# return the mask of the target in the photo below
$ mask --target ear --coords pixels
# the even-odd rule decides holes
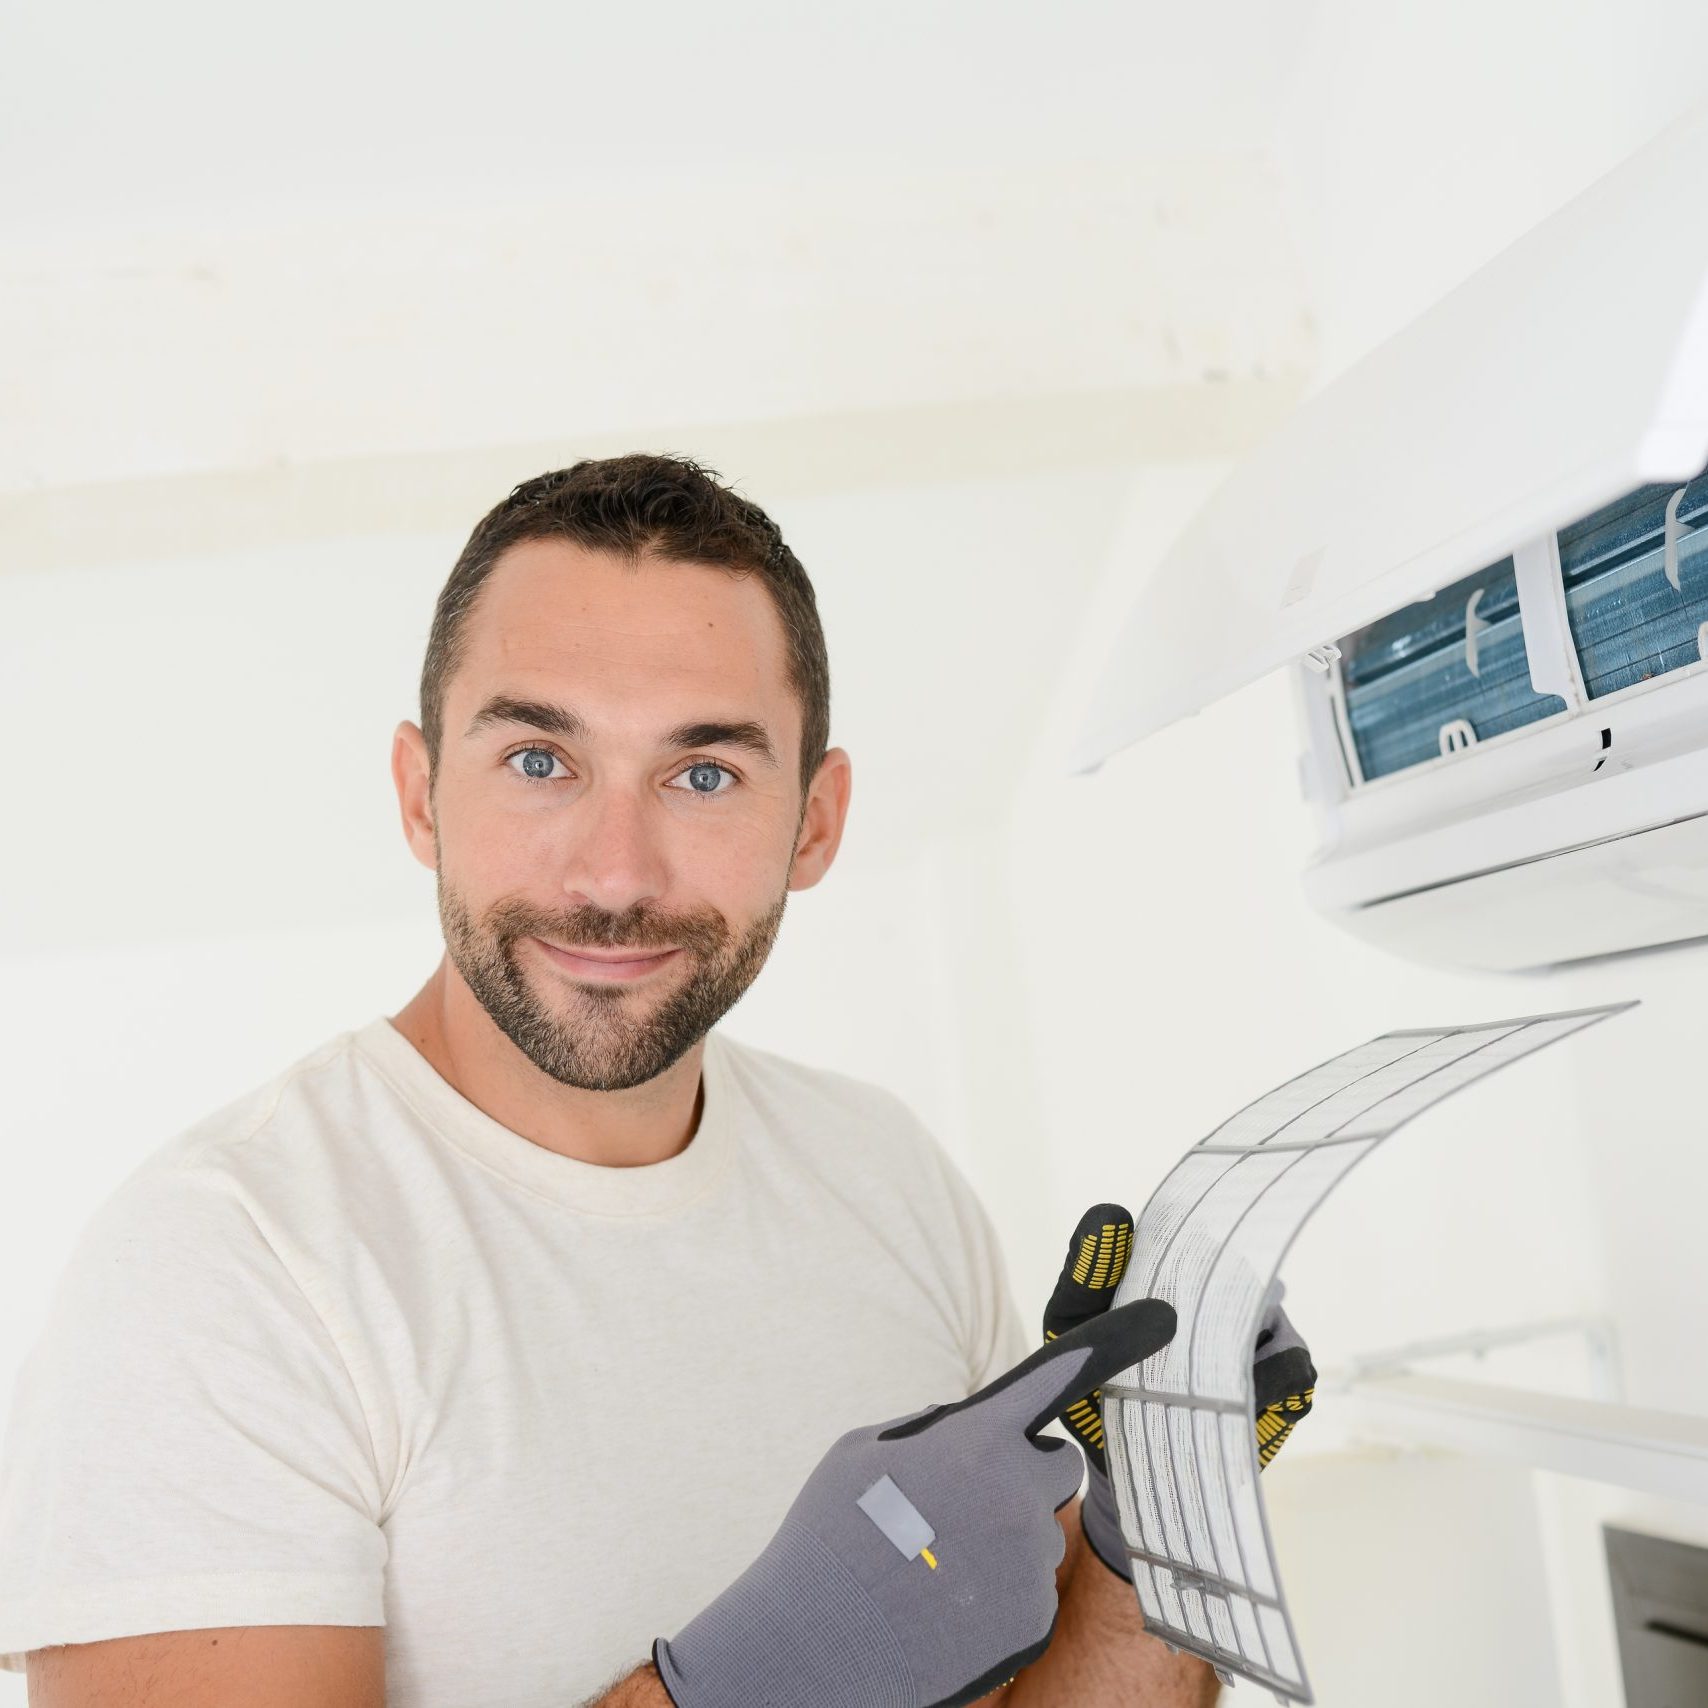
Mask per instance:
[[[830,868],[842,836],[851,793],[851,762],[845,750],[834,747],[826,752],[809,788],[790,871],[788,890],[795,891],[812,888]]]
[[[391,765],[406,841],[417,860],[430,870],[436,870],[438,864],[434,833],[434,808],[429,789],[429,764],[424,734],[416,724],[406,720],[394,732]]]

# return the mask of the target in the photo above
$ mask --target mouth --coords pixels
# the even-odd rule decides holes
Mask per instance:
[[[554,964],[577,978],[599,982],[626,982],[644,978],[673,960],[682,951],[675,947],[662,950],[565,950],[536,937],[535,942]]]

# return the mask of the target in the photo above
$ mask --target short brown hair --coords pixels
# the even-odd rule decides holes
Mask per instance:
[[[803,568],[766,512],[721,484],[716,472],[685,459],[645,453],[584,462],[522,482],[477,524],[438,597],[420,683],[421,724],[434,777],[441,750],[446,686],[465,655],[464,628],[482,586],[505,549],[524,541],[557,537],[635,560],[648,553],[667,559],[714,565],[734,575],[761,574],[781,619],[787,642],[788,680],[802,708],[800,768],[802,803],[829,745],[829,661],[812,586]]]

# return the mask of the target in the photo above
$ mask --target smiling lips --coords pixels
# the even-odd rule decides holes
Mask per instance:
[[[680,950],[675,947],[662,950],[608,950],[568,951],[536,938],[536,942],[558,966],[580,978],[602,982],[625,982],[642,978],[669,962]]]

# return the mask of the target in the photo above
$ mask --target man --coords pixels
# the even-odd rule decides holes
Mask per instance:
[[[1210,1671],[1145,1636],[1098,1469],[1089,1489],[1102,1520],[1078,1521],[1079,1456],[1041,1426],[1169,1338],[1173,1314],[1156,1301],[1067,1312],[1029,1360],[990,1224],[966,1183],[905,1104],[873,1086],[737,1044],[714,1029],[766,962],[789,892],[817,884],[835,857],[851,795],[848,754],[829,746],[829,670],[810,583],[767,516],[688,462],[637,456],[585,463],[522,484],[477,526],[438,601],[421,682],[421,722],[397,730],[391,763],[408,845],[435,872],[447,955],[401,1012],[340,1035],[147,1159],[87,1228],[18,1385],[0,1490],[0,1653],[27,1668],[34,1708],[566,1708],[591,1699],[606,1708],[940,1708],[980,1700],[1068,1704],[1114,1695],[1167,1708],[1213,1699]]]

